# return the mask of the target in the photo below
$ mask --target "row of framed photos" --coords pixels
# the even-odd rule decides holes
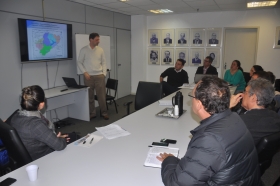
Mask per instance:
[[[149,48],[148,51],[148,64],[151,65],[167,65],[174,66],[174,65],[177,60],[178,59],[182,59],[186,61],[186,62],[185,66],[189,65],[190,66],[199,66],[203,65],[203,62],[206,56],[211,56],[213,59],[212,66],[215,66],[217,69],[220,65],[220,59],[221,49],[219,48],[175,48]]]
[[[149,29],[148,32],[148,40],[149,46],[156,47],[162,46],[163,47],[168,47],[177,46],[184,47],[188,46],[197,47],[205,47],[203,46],[212,47],[221,47],[222,41],[222,28],[179,28],[177,29]]]

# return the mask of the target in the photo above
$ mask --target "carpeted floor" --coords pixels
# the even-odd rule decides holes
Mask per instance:
[[[131,95],[119,99],[116,101],[118,105],[118,113],[117,115],[113,102],[112,105],[108,104],[109,109],[108,112],[110,118],[109,120],[105,120],[98,115],[95,119],[93,119],[89,122],[68,118],[66,119],[73,124],[63,127],[57,130],[63,133],[67,133],[75,131],[76,132],[82,136],[87,135],[85,134],[90,133],[96,131],[95,127],[105,126],[114,122],[120,119],[128,113],[126,111],[127,107],[123,104],[130,101],[134,102],[135,96]],[[272,186],[274,182],[275,182],[280,175],[280,152],[279,152],[274,156],[273,161],[271,167],[266,171],[262,177],[263,183],[264,181],[265,186]],[[131,112],[135,111],[134,110],[134,103],[132,103],[130,107]],[[97,108],[97,113],[99,113],[99,108]],[[190,131],[186,131],[187,134]]]

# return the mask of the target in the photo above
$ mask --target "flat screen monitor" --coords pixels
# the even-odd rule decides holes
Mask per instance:
[[[49,61],[54,60],[52,61],[63,60],[68,60],[73,58],[72,45],[72,25],[68,24],[53,22],[42,21],[25,19],[18,18],[19,39],[20,43],[20,54],[22,63],[27,62]]]

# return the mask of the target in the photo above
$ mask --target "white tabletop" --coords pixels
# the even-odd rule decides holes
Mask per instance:
[[[34,182],[29,181],[25,170],[25,166],[1,177],[1,181],[7,177],[11,177],[18,180],[12,186],[23,186],[27,185],[38,186],[52,186],[61,185],[74,186],[78,185],[115,186],[142,186],[144,185],[159,186],[163,185],[161,178],[161,169],[156,168],[144,167],[143,165],[147,155],[149,145],[153,142],[157,142],[163,138],[167,138],[177,140],[177,145],[170,144],[169,147],[176,147],[180,149],[179,157],[184,156],[191,136],[190,131],[199,125],[199,119],[191,110],[191,98],[186,95],[191,91],[188,89],[181,89],[184,97],[184,110],[188,110],[179,119],[163,118],[154,115],[162,110],[167,106],[159,106],[157,102],[126,117],[114,123],[119,125],[131,133],[131,135],[112,140],[108,140],[104,138],[96,144],[90,148],[79,147],[72,144],[68,145],[66,149],[62,151],[56,151],[31,163],[39,166],[38,179]],[[164,98],[169,100],[174,94]],[[95,134],[99,134],[97,131]]]

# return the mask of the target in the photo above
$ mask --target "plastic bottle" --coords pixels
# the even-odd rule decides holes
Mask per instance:
[[[174,115],[177,116],[179,115],[179,110],[178,105],[175,105],[174,111]]]

